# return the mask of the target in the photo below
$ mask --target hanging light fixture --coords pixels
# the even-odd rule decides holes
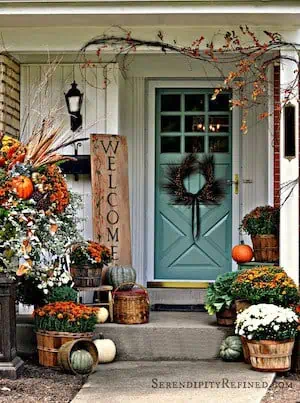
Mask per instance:
[[[65,97],[68,110],[69,115],[70,113],[71,130],[74,132],[81,128],[82,126],[82,116],[80,113],[82,104],[83,96],[83,95],[77,87],[77,82],[76,84],[75,79],[71,85],[71,87],[67,93],[65,93]]]

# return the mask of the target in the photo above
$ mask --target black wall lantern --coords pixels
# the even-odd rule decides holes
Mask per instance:
[[[82,116],[80,113],[83,99],[83,95],[77,87],[77,82],[76,84],[75,79],[71,85],[71,89],[66,93],[65,94],[66,104],[67,102],[68,113],[70,114],[71,120],[71,130],[74,132],[81,128],[82,126]]]
[[[296,125],[295,127],[296,121],[296,110],[295,105],[291,104],[292,103],[287,103],[284,107],[284,157],[289,160],[295,159],[296,155]]]

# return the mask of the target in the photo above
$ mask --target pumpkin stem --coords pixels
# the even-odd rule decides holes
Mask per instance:
[[[241,240],[240,244],[243,245],[245,244],[244,240]]]

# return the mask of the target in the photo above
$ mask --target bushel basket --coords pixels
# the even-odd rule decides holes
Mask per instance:
[[[61,346],[68,342],[83,338],[85,339],[92,340],[94,333],[89,332],[87,333],[79,333],[59,332],[51,331],[40,330],[36,331],[37,341],[37,345],[39,361],[40,365],[48,367],[59,367],[58,358],[58,353]]]
[[[123,283],[115,290],[113,294],[114,304],[114,322],[121,324],[141,324],[149,322],[149,315],[150,305],[148,291],[141,285],[134,283]],[[123,285],[130,285],[137,286],[140,288],[138,289],[133,289],[129,291],[119,291]]]
[[[285,372],[290,370],[291,366],[291,358],[294,345],[294,340],[293,339],[284,341],[262,340],[258,341],[252,340],[247,340],[248,348],[249,346],[251,364],[253,368],[259,371],[272,372]]]
[[[275,235],[257,235],[255,236],[251,236],[253,247],[255,261],[260,262],[264,262],[275,263],[279,261],[279,246],[278,237]]]
[[[102,280],[102,273],[103,265],[72,265],[70,268],[71,275],[75,285],[75,287],[85,288],[92,287],[97,287],[101,286]]]

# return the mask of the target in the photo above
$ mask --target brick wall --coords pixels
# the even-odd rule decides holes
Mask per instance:
[[[19,137],[20,129],[20,67],[18,63],[5,55],[0,55],[0,130],[15,137]]]
[[[280,105],[280,66],[274,66],[274,117],[273,115],[274,123],[274,206],[279,207],[280,205],[280,109],[276,110],[276,105]]]

